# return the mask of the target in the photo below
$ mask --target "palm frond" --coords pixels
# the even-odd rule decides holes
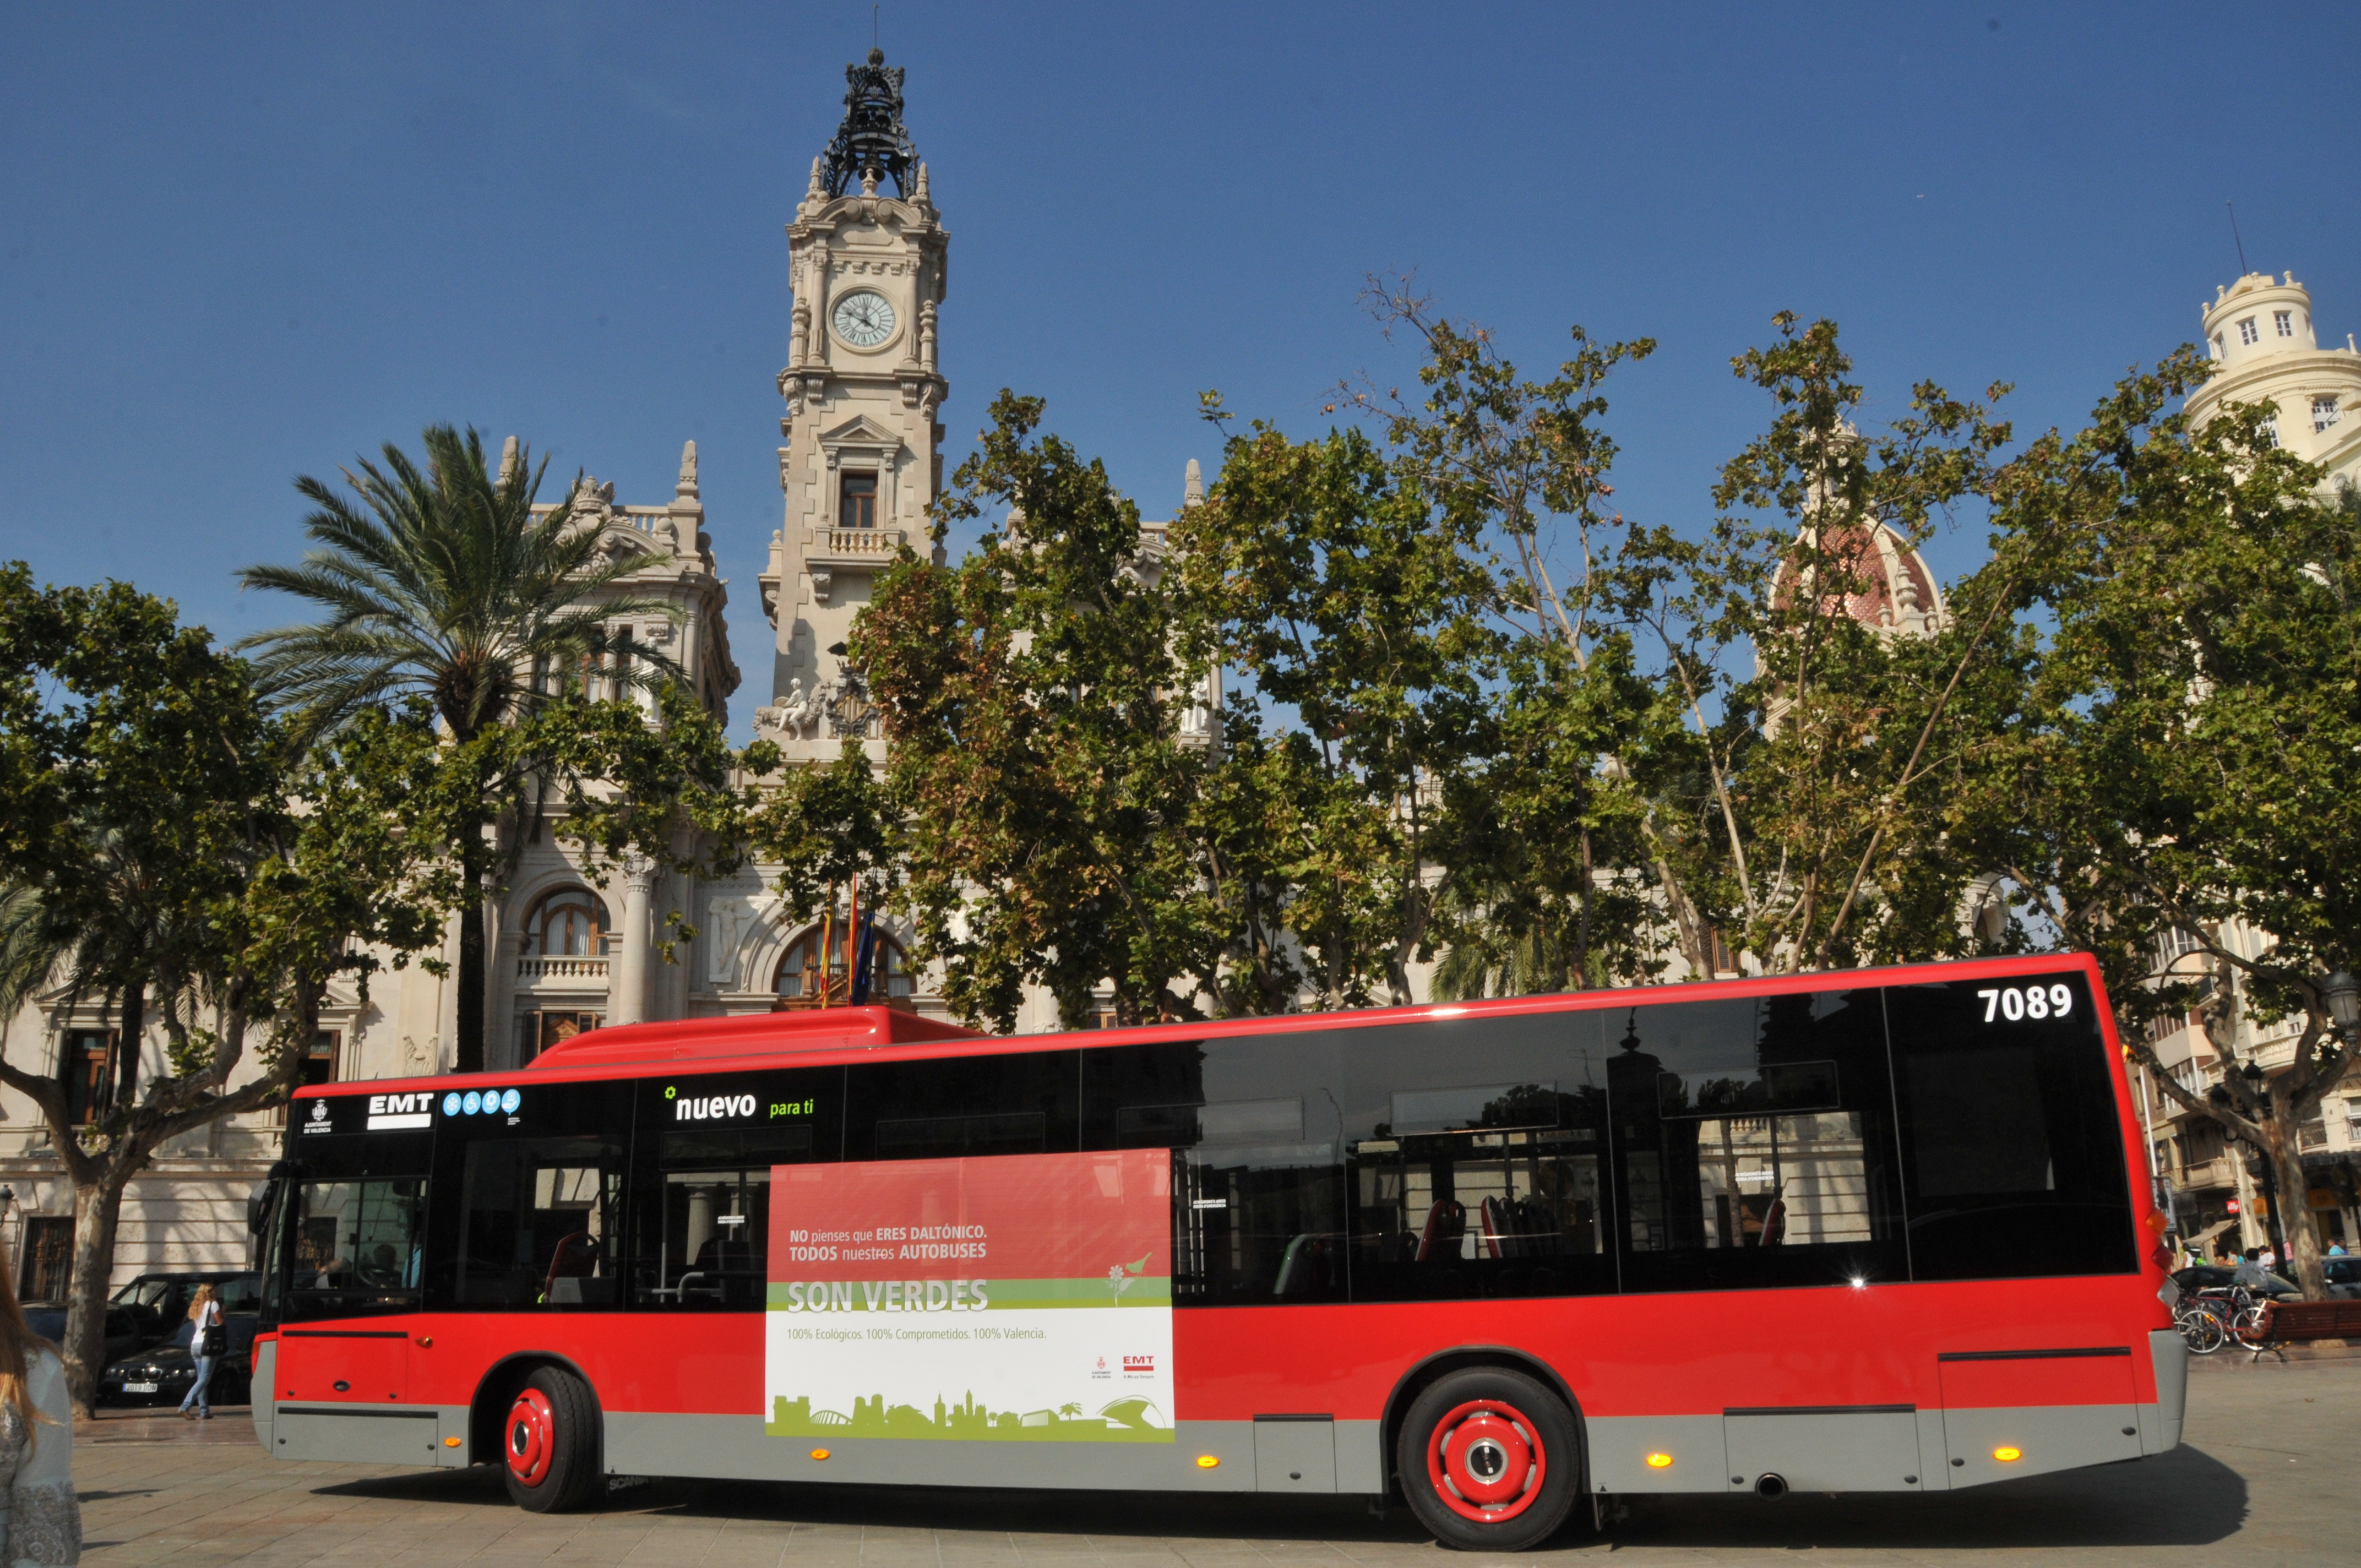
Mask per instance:
[[[579,526],[571,498],[539,518],[533,510],[549,465],[525,453],[505,476],[493,473],[479,433],[441,424],[426,429],[419,459],[391,445],[342,471],[343,488],[303,476],[295,488],[314,506],[303,522],[313,547],[298,565],[258,565],[241,573],[241,586],[286,594],[322,611],[321,620],[256,634],[237,645],[255,658],[265,694],[315,735],[344,722],[358,707],[404,693],[425,693],[456,734],[513,718],[540,700],[535,672],[587,661],[604,663],[621,646],[607,627],[621,618],[683,619],[678,607],[660,598],[613,590],[647,563],[635,557],[604,557],[600,530]],[[643,686],[686,675],[675,660],[646,644],[634,644],[626,683]]]

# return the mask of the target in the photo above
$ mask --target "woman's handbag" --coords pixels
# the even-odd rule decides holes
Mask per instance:
[[[218,1358],[225,1354],[228,1348],[228,1340],[225,1326],[216,1324],[205,1329],[201,1336],[197,1354],[203,1356]]]

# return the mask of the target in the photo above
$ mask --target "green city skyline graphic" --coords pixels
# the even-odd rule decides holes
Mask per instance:
[[[855,1397],[852,1413],[812,1409],[810,1397],[777,1397],[764,1431],[772,1436],[831,1439],[869,1438],[1012,1442],[1173,1442],[1177,1440],[1170,1425],[1151,1424],[1164,1418],[1151,1400],[1135,1395],[1110,1401],[1092,1416],[1077,1402],[1027,1412],[990,1410],[969,1391],[958,1405],[948,1405],[939,1394],[932,1418],[912,1405],[887,1406],[885,1396]]]

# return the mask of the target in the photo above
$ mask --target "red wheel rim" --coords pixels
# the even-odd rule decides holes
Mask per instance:
[[[538,1389],[528,1388],[519,1395],[511,1408],[507,1423],[505,1449],[509,1470],[523,1486],[537,1486],[545,1478],[554,1458],[555,1416],[548,1398]]]
[[[1430,1479],[1439,1499],[1459,1516],[1479,1523],[1496,1523],[1519,1516],[1539,1497],[1546,1475],[1546,1453],[1535,1425],[1515,1408],[1500,1401],[1477,1400],[1457,1406],[1437,1422],[1427,1447]]]

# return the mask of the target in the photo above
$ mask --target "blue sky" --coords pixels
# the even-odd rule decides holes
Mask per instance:
[[[1783,309],[1839,320],[1880,418],[1923,376],[1961,390],[2008,378],[2020,431],[2076,421],[2119,373],[2197,334],[2199,303],[2238,271],[2224,201],[2235,200],[2248,260],[2313,289],[2323,346],[2361,326],[2361,218],[2349,168],[2361,9],[2139,5],[939,5],[896,0],[879,24],[953,245],[941,336],[953,464],[1002,385],[1048,397],[1049,420],[1159,517],[1177,506],[1184,460],[1216,455],[1196,393],[1308,435],[1338,377],[1405,379],[1411,364],[1356,308],[1364,273],[1411,269],[1444,308],[1481,321],[1537,369],[1560,356],[1567,323],[1662,346],[1610,386],[1626,510],[1653,520],[1702,522],[1715,470],[1768,416],[1727,365]],[[299,554],[301,507],[288,482],[445,420],[514,433],[650,505],[667,499],[682,440],[698,441],[710,529],[731,587],[739,731],[768,692],[770,642],[752,583],[777,521],[775,377],[788,330],[784,224],[840,112],[844,66],[870,44],[870,4],[6,6],[0,14],[0,548],[51,580],[130,579],[228,637],[281,621],[288,607],[234,588],[236,566]],[[1946,576],[1971,564],[1981,542],[1966,526],[1930,551]]]

